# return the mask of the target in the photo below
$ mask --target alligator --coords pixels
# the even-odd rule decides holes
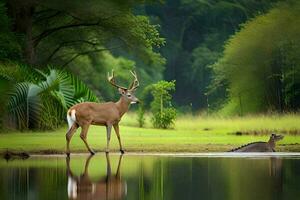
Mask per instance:
[[[277,141],[282,140],[284,136],[280,135],[277,135],[273,133],[273,135],[272,133],[268,142],[257,142],[249,143],[245,145],[239,147],[231,150],[228,152],[275,152],[275,146]]]

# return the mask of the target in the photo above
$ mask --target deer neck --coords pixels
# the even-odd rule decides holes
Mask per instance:
[[[121,96],[121,97],[117,103],[116,101],[116,105],[119,111],[120,115],[121,118],[128,110],[130,105],[130,102],[127,101],[125,97]]]

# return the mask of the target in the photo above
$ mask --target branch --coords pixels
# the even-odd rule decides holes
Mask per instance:
[[[34,41],[34,46],[36,47],[42,39],[54,33],[63,29],[65,29],[77,27],[83,27],[92,26],[96,26],[100,24],[100,19],[99,21],[92,23],[77,23],[65,25],[49,29],[44,31],[33,39]]]
[[[42,17],[42,15],[39,19],[39,16],[35,21],[35,23],[37,23],[44,20],[48,20],[61,14],[63,13],[60,11],[58,11],[53,14],[48,16]]]
[[[36,16],[37,15],[41,15],[45,13],[55,11],[53,9],[47,8],[43,10],[35,11]]]
[[[34,38],[34,46],[37,47],[39,43],[43,38],[47,37],[52,34],[58,31],[65,29],[79,27],[97,26],[99,26],[101,21],[103,21],[108,20],[115,17],[119,15],[120,14],[114,14],[116,15],[107,16],[109,17],[99,19],[97,22],[89,23],[74,23],[66,25],[60,26],[53,28],[52,28],[45,30],[41,33],[35,37]],[[64,13],[70,16],[74,19],[78,21],[85,21],[77,17],[70,13]],[[57,14],[59,14],[60,11],[59,10]]]
[[[76,43],[85,43],[93,46],[100,45],[102,44],[94,42],[93,42],[86,40],[76,40],[72,41],[68,41],[60,43],[48,57],[47,60],[48,63],[58,51],[62,48],[67,46],[71,46]]]
[[[108,51],[119,48],[122,46],[118,46],[116,47],[109,48],[99,49],[91,50],[83,52],[81,52],[77,54],[70,59],[62,65],[63,68],[70,63],[79,57],[83,55],[86,55],[91,53],[95,53],[103,51]]]

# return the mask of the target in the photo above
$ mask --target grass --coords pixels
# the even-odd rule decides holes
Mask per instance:
[[[145,128],[138,128],[136,118],[137,116],[133,113],[129,113],[123,118],[120,129],[124,149],[130,152],[188,152],[227,151],[233,148],[249,142],[258,141],[267,141],[271,132],[284,133],[285,138],[277,144],[277,151],[300,151],[300,122],[300,115],[292,114],[265,116],[256,116],[225,118],[219,117],[207,117],[184,115],[186,116],[179,116],[173,129],[163,130],[155,129],[151,128],[150,117],[146,115],[146,124]],[[18,151],[27,151],[33,153],[62,153],[65,149],[65,133],[67,128],[64,127],[54,131],[44,132],[13,132],[0,134],[0,153],[7,150]],[[105,127],[93,126],[89,129],[88,140],[91,147],[98,151],[103,151],[106,145],[106,136]],[[86,152],[86,148],[80,139],[78,130],[71,142],[71,150],[74,152]],[[118,140],[113,132],[111,142],[111,151],[118,151]],[[237,132],[243,135],[236,135]]]

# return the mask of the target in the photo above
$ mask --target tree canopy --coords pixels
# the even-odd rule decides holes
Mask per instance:
[[[68,0],[61,3],[61,1],[39,0],[12,0],[6,2],[8,9],[8,13],[12,20],[13,31],[24,35],[24,39],[23,54],[25,62],[34,65],[42,65],[51,63],[63,66],[67,65],[80,56],[119,48],[130,49],[137,54],[142,55],[154,54],[152,48],[161,46],[164,41],[159,35],[156,25],[151,24],[146,16],[136,15],[132,11],[134,6],[144,3],[144,1],[110,1],[106,0],[100,1],[90,0],[86,1],[78,0],[74,1]]]
[[[275,111],[286,111],[297,110],[300,105],[299,99],[300,69],[300,60],[298,54],[300,47],[300,29],[298,25],[300,21],[300,3],[296,1],[290,1],[286,3],[281,3],[266,14],[258,16],[247,22],[243,25],[241,30],[231,37],[229,41],[226,43],[223,57],[215,64],[213,68],[216,75],[216,81],[220,81],[227,84],[226,88],[229,90],[229,100],[223,110],[224,112],[229,113]]]

